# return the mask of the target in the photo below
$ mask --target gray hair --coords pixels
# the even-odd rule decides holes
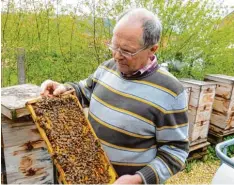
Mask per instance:
[[[124,21],[133,22],[137,22],[141,24],[142,25],[143,33],[142,40],[145,47],[153,46],[159,42],[162,30],[162,27],[161,22],[158,17],[151,12],[143,8],[135,8],[137,9],[128,10],[120,15],[117,19],[117,22],[116,27],[120,22]]]

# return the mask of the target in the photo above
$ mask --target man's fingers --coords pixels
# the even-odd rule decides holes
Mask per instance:
[[[44,96],[48,96],[49,94],[49,90],[44,90],[46,91],[39,93]]]
[[[44,81],[41,85],[41,92],[40,94],[44,96],[51,96],[60,94],[60,90],[61,92],[60,88],[54,95],[54,91],[56,91],[59,87],[61,84],[57,82],[51,80],[48,80]]]
[[[66,92],[66,87],[62,84],[61,84],[54,90],[53,95],[55,96],[59,95],[65,92]]]
[[[45,95],[46,93],[47,95],[47,90],[49,93],[49,89],[52,88],[53,84],[53,81],[51,80],[48,80],[44,81],[41,85],[41,94]]]

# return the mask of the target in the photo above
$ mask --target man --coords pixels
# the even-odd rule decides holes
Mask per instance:
[[[113,37],[109,45],[109,47],[113,54],[113,58],[101,64],[95,72],[88,78],[77,83],[67,83],[70,85],[65,85],[49,80],[45,81],[42,85],[42,95],[57,95],[66,91],[71,87],[75,89],[77,97],[84,107],[89,106],[89,114],[88,118],[101,142],[102,146],[119,176],[116,183],[132,184],[145,183],[151,184],[162,183],[177,172],[184,168],[185,161],[188,155],[188,121],[187,114],[186,93],[177,79],[168,72],[164,71],[158,66],[156,57],[154,54],[157,50],[161,32],[161,24],[158,18],[151,12],[141,8],[129,11],[122,15],[119,19],[113,31]]]

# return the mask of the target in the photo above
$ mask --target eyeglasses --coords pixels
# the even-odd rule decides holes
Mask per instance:
[[[107,44],[107,45],[112,52],[117,52],[117,51],[123,56],[127,58],[130,58],[134,56],[140,52],[148,48],[146,47],[144,47],[133,53],[122,50],[121,48],[117,48],[111,45],[112,44]]]

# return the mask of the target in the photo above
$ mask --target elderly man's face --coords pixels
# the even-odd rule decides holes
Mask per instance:
[[[125,74],[131,75],[132,74],[146,65],[150,60],[150,55],[152,55],[152,53],[149,48],[145,49],[141,43],[142,39],[142,29],[140,25],[135,25],[123,24],[117,26],[114,31],[111,46],[116,49],[113,53],[113,57],[117,63],[117,64],[119,71]],[[127,52],[134,53],[138,51],[141,51],[134,55],[135,56],[129,56],[123,54]],[[122,53],[121,55],[121,51],[123,51]]]

